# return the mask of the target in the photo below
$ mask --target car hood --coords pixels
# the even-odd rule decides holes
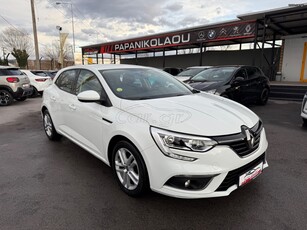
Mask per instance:
[[[194,88],[200,90],[204,91],[214,89],[220,88],[218,87],[225,85],[225,84],[224,80],[223,82],[219,81],[220,82],[192,82],[190,83],[188,82],[189,85]]]
[[[181,76],[175,76],[175,78],[183,82],[184,81],[186,81],[190,79],[192,77],[188,75],[183,75]]]
[[[174,97],[155,99],[140,101],[122,100],[121,105],[122,114],[118,115],[117,119],[123,121],[121,117],[122,116],[126,117],[128,115],[126,122],[147,122],[152,126],[183,133],[207,136],[212,136],[232,134],[241,132],[241,126],[244,125],[252,127],[260,120],[252,111],[240,104],[222,97],[205,93],[199,93],[197,94]]]

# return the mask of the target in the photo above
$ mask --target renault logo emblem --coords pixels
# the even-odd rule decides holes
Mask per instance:
[[[245,138],[244,138],[247,142],[249,149],[253,148],[255,140],[253,135],[251,131],[250,131],[248,127],[243,125],[242,127],[241,125],[242,134],[243,134]]]

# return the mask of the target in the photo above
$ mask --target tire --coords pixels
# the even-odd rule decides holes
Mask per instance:
[[[24,101],[28,98],[26,97],[19,97],[21,98],[16,98],[17,101]]]
[[[303,122],[303,126],[306,127],[307,127],[307,119],[303,118],[302,117]]]
[[[38,96],[39,94],[36,88],[32,86],[33,91],[31,95],[32,98],[34,98]]]
[[[13,97],[9,91],[5,90],[0,90],[0,106],[7,106],[11,104],[12,104],[13,101]]]
[[[266,105],[269,97],[269,90],[268,88],[264,88],[261,92],[260,96],[259,94],[258,104],[262,105]]]
[[[136,147],[129,142],[124,140],[117,143],[113,149],[112,154],[112,160],[111,164],[114,175],[122,191],[124,191],[128,195],[134,197],[138,197],[144,194],[148,191],[149,185],[148,175],[146,167],[144,161]]]
[[[62,136],[56,132],[55,128],[50,115],[47,109],[43,113],[43,122],[44,130],[48,138],[53,141],[60,140]]]

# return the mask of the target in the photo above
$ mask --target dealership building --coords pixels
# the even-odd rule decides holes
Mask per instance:
[[[104,63],[107,56],[112,58],[112,63],[135,64],[160,68],[169,67],[185,68],[191,66],[240,65],[252,65],[259,66],[271,80],[289,82],[307,82],[307,11],[307,5],[301,4],[297,4],[283,8],[240,15],[234,20],[190,28],[117,41],[90,45],[82,47],[82,63]]]

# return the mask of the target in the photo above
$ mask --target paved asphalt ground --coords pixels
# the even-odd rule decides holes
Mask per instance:
[[[300,102],[271,101],[265,106],[254,106],[250,107],[263,119],[269,142],[268,156],[269,168],[253,182],[246,186],[233,192],[230,196],[221,198],[190,200],[176,199],[150,192],[144,197],[137,199],[132,198],[121,192],[113,176],[109,167],[64,137],[60,142],[50,142],[44,134],[39,110],[41,98],[36,98],[21,102],[17,102],[8,107],[0,107],[0,230],[25,229],[164,229],[301,229],[307,230],[307,128],[303,128],[300,116]]]

